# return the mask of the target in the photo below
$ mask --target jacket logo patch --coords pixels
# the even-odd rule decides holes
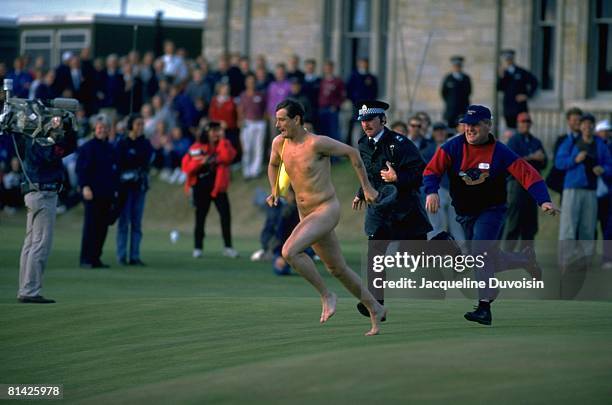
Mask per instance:
[[[490,168],[490,164],[488,163],[479,163],[478,168],[478,169],[485,170],[489,170]]]
[[[459,175],[466,184],[466,185],[471,186],[482,184],[489,176],[489,172],[483,172],[479,169],[473,168],[466,171],[467,172],[459,171]]]

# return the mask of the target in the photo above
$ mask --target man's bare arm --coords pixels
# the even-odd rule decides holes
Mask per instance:
[[[368,203],[374,202],[378,194],[376,190],[371,185],[368,179],[364,164],[357,149],[345,144],[325,136],[318,136],[316,144],[317,150],[318,152],[326,155],[339,157],[344,156],[348,157],[364,191],[365,198]]]

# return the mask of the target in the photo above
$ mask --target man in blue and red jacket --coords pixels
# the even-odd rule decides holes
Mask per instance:
[[[538,172],[523,159],[503,144],[498,142],[490,132],[492,126],[491,113],[487,107],[479,105],[471,105],[461,121],[464,125],[465,132],[453,137],[438,149],[424,171],[424,185],[426,196],[426,209],[435,214],[441,204],[437,193],[442,175],[447,172],[450,182],[450,195],[457,214],[457,220],[463,227],[467,240],[480,242],[471,243],[472,254],[477,255],[487,253],[483,268],[475,271],[477,280],[486,282],[487,287],[479,289],[479,302],[476,310],[465,314],[467,320],[490,325],[492,320],[490,304],[497,296],[499,290],[490,287],[490,280],[498,272],[509,269],[523,267],[536,279],[541,279],[541,271],[535,260],[533,251],[528,254],[503,252],[495,246],[503,225],[506,208],[506,175],[512,175],[521,186],[525,188],[545,213],[555,215],[558,211],[552,203],[545,184]]]

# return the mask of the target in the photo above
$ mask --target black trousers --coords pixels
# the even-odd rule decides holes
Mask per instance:
[[[84,219],[81,246],[80,263],[85,264],[95,264],[100,263],[100,258],[103,251],[103,246],[107,235],[109,224],[109,220],[112,203],[112,197],[106,198],[95,198],[89,201],[84,201]]]
[[[384,255],[390,243],[394,241],[390,236],[396,236],[395,240],[400,241],[400,246],[399,251],[410,251],[410,245],[409,241],[427,241],[427,234],[413,235],[404,239],[397,239],[397,235],[391,235],[387,234],[383,235],[374,235],[368,239],[368,250],[367,254],[368,258],[367,269],[367,280],[369,292],[379,301],[384,301],[384,289],[374,287],[374,278],[381,278],[384,282],[386,279],[386,270],[382,270],[381,272],[375,272],[372,265],[374,261],[374,257]],[[419,252],[414,252],[414,254],[421,253]]]
[[[225,247],[232,247],[231,228],[231,216],[229,200],[226,192],[220,193],[214,198],[210,197],[210,192],[198,192],[194,189],[194,203],[196,210],[196,218],[194,234],[194,243],[195,249],[202,249],[205,235],[205,222],[210,208],[211,202],[214,202],[220,217],[223,238]]]
[[[534,247],[534,239],[538,229],[538,206],[529,193],[520,186],[518,182],[513,180],[508,183],[507,189],[508,191],[508,209],[506,213],[506,219],[503,238],[505,240],[504,249],[509,252],[513,252],[516,248],[516,242],[520,239],[521,242],[519,248],[520,251],[527,246]]]

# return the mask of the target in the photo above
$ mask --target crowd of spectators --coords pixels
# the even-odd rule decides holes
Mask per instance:
[[[144,122],[144,134],[153,149],[152,168],[162,181],[177,184],[185,183],[186,175],[181,169],[182,159],[210,121],[223,125],[225,136],[236,151],[232,169],[241,171],[246,181],[263,175],[271,141],[275,133],[275,106],[289,96],[304,105],[306,128],[348,143],[353,142],[352,133],[360,100],[378,98],[378,79],[370,72],[367,58],[359,59],[349,77],[339,78],[333,61],[323,61],[320,76],[316,60],[293,55],[285,62],[270,66],[262,54],[253,59],[237,54],[222,55],[215,61],[208,61],[203,55],[190,59],[183,48],[176,48],[172,41],[165,41],[163,55],[134,51],[121,56],[115,54],[94,58],[86,48],[78,54],[64,52],[60,66],[51,67],[42,56],[33,60],[26,55],[15,58],[12,69],[0,63],[0,79],[9,78],[13,80],[14,96],[24,98],[39,98],[74,97],[81,103],[76,115],[79,123],[78,137],[80,145],[92,134],[92,118],[101,112],[112,121],[108,140],[114,145],[125,136],[128,115],[139,112]],[[576,188],[587,188],[591,206],[595,195],[600,199],[599,209],[578,209],[584,215],[590,212],[588,238],[593,238],[595,212],[600,212],[600,218],[608,216],[608,196],[602,209],[602,196],[612,195],[607,175],[597,179],[591,173],[596,166],[608,167],[610,124],[596,123],[593,117],[571,109],[568,113],[568,132],[561,137],[550,160],[554,163],[553,171],[570,172],[569,176],[548,184],[551,189],[565,193],[563,199],[567,205],[578,200],[567,191]],[[460,128],[448,128],[446,123],[434,123],[426,113],[417,113],[406,120],[392,123],[391,128],[407,137],[416,144],[425,161],[429,161],[448,134],[460,133]],[[0,137],[0,205],[9,213],[24,205],[18,188],[23,179],[10,137]],[[531,119],[527,114],[522,121],[516,117],[521,127],[499,137],[501,141],[510,141],[514,149],[530,161],[545,161],[546,153],[539,142],[525,153],[519,140],[537,136],[530,133]],[[73,154],[65,158],[65,187],[59,197],[63,208],[70,208],[81,200],[75,168],[77,156]],[[572,227],[572,216],[561,220],[562,237],[571,239],[577,232]],[[349,122],[340,125],[340,110],[343,103],[350,103],[354,113]],[[576,161],[574,154],[593,158],[587,161],[586,174],[581,184],[576,178],[578,172],[583,173],[585,163]],[[452,211],[446,219],[438,221],[431,218],[432,223],[442,223],[449,229],[454,223]],[[596,149],[589,149],[591,131],[601,138]],[[601,233],[612,234],[612,222],[603,219]],[[532,238],[537,228],[537,222],[533,223],[528,238]],[[347,128],[347,133],[341,135],[341,128]]]
[[[340,133],[340,105],[347,99],[355,105],[360,98],[376,98],[378,90],[376,78],[369,72],[367,59],[360,60],[355,71],[346,81],[335,74],[333,61],[323,63],[323,76],[317,74],[317,63],[313,58],[302,61],[298,55],[291,56],[287,62],[269,66],[264,55],[257,56],[254,61],[238,54],[222,55],[213,63],[202,56],[188,58],[185,49],[175,47],[173,41],[165,41],[163,55],[156,56],[151,51],[141,54],[137,50],[121,56],[115,54],[94,58],[86,47],[79,54],[64,52],[60,66],[50,67],[43,57],[32,59],[27,55],[16,57],[12,69],[0,63],[0,79],[13,79],[14,97],[49,99],[60,97],[76,98],[81,104],[77,115],[79,126],[79,144],[93,131],[91,121],[96,114],[103,113],[112,121],[109,141],[114,144],[125,134],[127,118],[131,112],[140,113],[144,120],[144,133],[154,149],[153,167],[163,181],[180,184],[186,180],[180,168],[181,160],[198,135],[209,121],[222,122],[227,137],[237,151],[234,168],[242,167],[242,174],[247,180],[261,176],[271,140],[276,132],[274,124],[274,108],[283,98],[292,97],[300,101],[306,109],[306,126],[337,139],[345,139]],[[0,166],[2,205],[11,207],[15,204],[9,191],[17,181],[10,174],[15,154],[9,137],[1,137],[0,142]],[[76,155],[65,158],[66,182],[61,200],[67,209],[78,202],[77,183],[74,171]]]

